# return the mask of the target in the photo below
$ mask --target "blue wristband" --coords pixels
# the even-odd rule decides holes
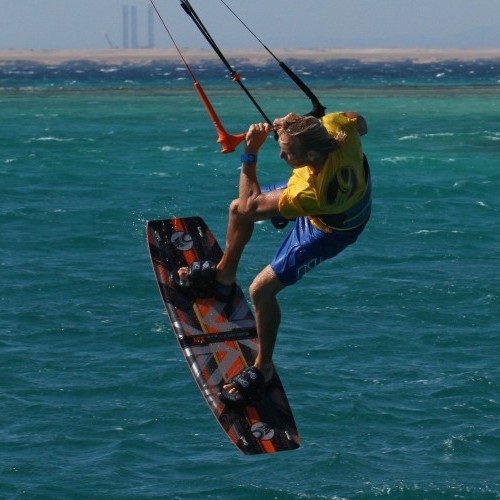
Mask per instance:
[[[241,161],[242,163],[255,164],[257,161],[257,156],[256,154],[246,153],[241,155]]]

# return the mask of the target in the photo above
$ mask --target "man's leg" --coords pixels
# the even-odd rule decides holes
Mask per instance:
[[[272,378],[274,372],[274,368],[272,359],[281,318],[281,314],[279,304],[277,300],[277,294],[285,287],[278,279],[269,264],[254,280],[250,287],[250,294],[255,310],[256,327],[260,345],[259,350],[254,366],[259,369],[262,373],[266,382]],[[237,393],[231,384],[226,384],[223,389],[232,394]]]
[[[224,253],[217,267],[217,279],[221,284],[229,285],[235,282],[239,262],[246,245],[249,241],[253,233],[255,222],[267,219],[279,215],[278,205],[281,193],[280,189],[260,194],[261,203],[261,207],[257,212],[240,212],[240,199],[233,200],[229,209],[229,216]]]
[[[239,262],[245,247],[253,233],[254,225],[254,221],[242,215],[239,211],[238,204],[238,200],[234,200],[231,204],[229,210],[229,216],[224,253],[220,261],[217,266],[217,279],[221,284],[230,285],[236,281],[236,276]]]
[[[274,369],[272,359],[278,331],[281,319],[281,313],[277,297],[277,295],[285,286],[279,281],[269,264],[254,280],[249,289],[252,302],[254,304],[257,332],[260,344],[259,352],[255,362],[255,367],[259,369],[263,374],[266,381],[272,377]]]
[[[238,200],[234,200],[230,205],[225,247],[222,258],[217,265],[217,281],[224,285],[232,285],[236,280],[236,276],[238,265],[245,247],[253,233],[254,225],[254,221],[243,215],[239,212],[238,205]],[[188,267],[183,267],[178,270],[180,280],[187,279],[188,271]]]

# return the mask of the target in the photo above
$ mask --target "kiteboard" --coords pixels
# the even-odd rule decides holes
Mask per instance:
[[[179,289],[171,279],[171,274],[195,261],[210,260],[218,262],[222,255],[222,250],[205,222],[199,217],[190,217],[148,221],[147,226],[147,240],[156,281],[173,330],[191,372],[204,399],[218,422],[233,444],[247,455],[271,453],[296,449],[299,445],[299,436],[291,409],[281,381],[277,373],[259,401],[251,404],[225,405],[217,395],[221,387],[244,368],[253,365],[259,346],[253,313],[240,287],[236,286],[236,291],[229,302],[221,302],[213,298],[195,298]]]

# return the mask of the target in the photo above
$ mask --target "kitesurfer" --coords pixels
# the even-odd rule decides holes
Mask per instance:
[[[256,222],[268,219],[295,220],[292,228],[271,262],[254,278],[249,290],[254,309],[260,348],[253,367],[248,367],[222,387],[219,396],[227,404],[254,401],[260,397],[274,375],[273,354],[281,317],[277,296],[280,291],[301,279],[303,275],[325,260],[333,257],[357,240],[369,219],[371,207],[371,185],[368,163],[363,153],[360,137],[368,132],[364,117],[354,112],[329,113],[320,119],[291,113],[273,123],[257,123],[250,125],[246,137],[239,181],[239,196],[230,205],[225,250],[219,263],[201,262],[179,270],[179,283],[188,288],[212,288],[214,294],[221,300],[230,300],[240,259],[246,245],[250,240]],[[278,134],[280,157],[293,169],[288,182],[269,190],[261,187],[257,176],[258,152],[272,131]]]

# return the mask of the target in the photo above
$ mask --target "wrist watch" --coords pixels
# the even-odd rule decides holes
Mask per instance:
[[[256,154],[246,153],[241,155],[241,162],[244,163],[251,164],[255,164],[257,161],[257,156]]]

